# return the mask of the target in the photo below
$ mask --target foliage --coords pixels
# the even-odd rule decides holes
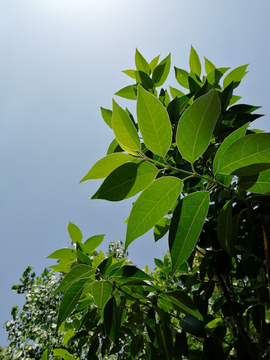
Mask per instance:
[[[60,249],[49,256],[61,260],[54,268],[66,274],[56,293],[65,292],[59,310],[57,327],[63,326],[67,318],[83,308],[88,310],[71,342],[79,338],[89,345],[88,359],[98,359],[97,352],[101,343],[101,355],[117,354],[118,359],[153,359],[157,360],[200,359],[270,359],[269,272],[268,240],[270,228],[269,206],[270,150],[270,133],[248,129],[249,124],[261,115],[254,113],[259,107],[245,104],[234,105],[241,98],[233,93],[245,75],[247,64],[228,72],[230,68],[217,68],[205,58],[205,75],[201,75],[201,63],[195,50],[191,47],[189,71],[174,67],[176,80],[186,90],[186,94],[175,88],[157,90],[166,80],[170,70],[170,55],[161,61],[156,57],[149,64],[136,49],[135,59],[136,69],[124,71],[134,82],[115,94],[136,101],[136,119],[128,109],[123,109],[113,100],[112,110],[102,108],[102,116],[115,135],[115,139],[110,145],[106,156],[97,162],[81,181],[99,178],[106,178],[92,198],[119,201],[140,193],[128,217],[125,247],[152,228],[156,242],[168,232],[170,256],[155,261],[157,267],[152,275],[123,260],[103,255],[89,259],[90,251],[100,244],[104,235],[91,237],[83,243],[80,229],[69,233],[76,246],[75,250]]]

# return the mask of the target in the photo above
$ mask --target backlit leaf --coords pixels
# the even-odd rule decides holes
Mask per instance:
[[[150,63],[149,65],[151,69],[151,72],[152,74],[157,65],[160,57],[160,55],[159,55],[153,59]]]
[[[130,163],[124,164],[119,167],[112,172],[104,181],[101,185],[97,192],[92,196],[92,199],[103,199],[111,201],[119,201],[133,196],[147,187],[155,178],[159,170],[152,164],[146,161],[143,161],[139,163]]]
[[[169,85],[171,95],[173,99],[176,97],[180,98],[181,97],[185,95],[183,92],[177,89],[170,86]]]
[[[130,77],[134,79],[135,79],[135,70],[123,70],[125,71],[121,71]]]
[[[103,235],[95,235],[91,237],[85,241],[84,245],[88,254],[91,254],[102,242],[104,238],[105,234],[101,234]]]
[[[102,115],[102,117],[106,124],[111,128],[112,128],[111,122],[112,112],[111,110],[100,107]]]
[[[58,250],[49,255],[47,258],[58,259],[62,260],[66,260],[75,261],[76,259],[76,251],[73,249],[64,248],[59,250]]]
[[[61,357],[65,360],[75,360],[75,358],[71,355],[70,354],[67,350],[63,349],[54,349],[52,350],[54,354]]]
[[[66,290],[70,285],[79,280],[83,278],[88,278],[88,279],[94,276],[95,274],[95,269],[87,265],[78,265],[74,267],[73,267],[70,271],[64,278],[61,283],[58,287],[54,292],[55,293]]]
[[[205,57],[204,56],[205,62],[205,70],[207,75],[216,68],[215,65],[211,62]]]
[[[115,95],[131,100],[136,100],[136,97],[135,93],[136,89],[136,85],[131,85],[123,88],[117,92],[116,91]]]
[[[248,135],[237,140],[228,147],[228,148],[221,156],[218,163],[218,172],[222,174],[227,174],[242,175],[247,176],[253,175],[270,168],[270,133],[262,133],[260,134],[254,134]]]
[[[182,69],[180,69],[176,67],[174,67],[175,71],[175,76],[178,83],[183,87],[187,89],[189,89],[189,83],[188,79],[189,77],[189,73],[186,71]]]
[[[155,242],[159,240],[166,234],[170,227],[167,222],[168,222],[169,219],[165,217],[164,217],[155,225],[154,230],[154,236]]]
[[[166,58],[161,61],[155,68],[153,72],[152,79],[156,87],[163,85],[167,78],[170,70],[171,62],[171,54],[169,54]]]
[[[112,285],[104,281],[101,281],[93,283],[92,288],[92,292],[96,305],[101,309],[103,309],[110,297],[112,289]]]
[[[149,75],[150,75],[150,67],[148,63],[138,50],[136,48],[135,57],[135,62],[136,68],[138,71],[142,71]]]
[[[172,274],[187,260],[196,244],[202,229],[208,211],[209,203],[209,193],[205,191],[198,192],[192,193],[182,198],[174,211],[169,234],[169,246],[171,254],[172,266]]]
[[[191,45],[191,48],[189,60],[190,70],[192,71],[200,77],[201,73],[201,65],[198,54],[197,53]]]
[[[250,176],[244,176],[240,177],[238,185],[243,189],[250,192],[261,194],[270,194],[270,169],[267,169],[257,174]]]
[[[184,159],[192,163],[202,155],[209,145],[216,122],[220,112],[220,103],[216,90],[212,90],[208,93],[198,98],[184,113],[180,119],[178,125],[176,137],[176,142],[179,150]]]
[[[134,204],[131,211],[128,222],[125,248],[127,248],[131,242],[148,231],[163,218],[172,207],[176,201],[181,192],[183,184],[181,180],[175,177],[168,176],[160,178],[152,182],[152,184],[142,192]]]
[[[239,84],[243,78],[246,74],[246,69],[248,65],[248,64],[236,68],[229,73],[225,78],[223,82],[223,88],[225,88],[232,82],[234,82],[234,88],[236,88]]]
[[[80,182],[80,183],[87,180],[94,179],[101,179],[106,177],[114,170],[121,165],[128,162],[135,160],[133,156],[126,154],[118,152],[119,153],[114,153],[106,156],[96,162],[86,175],[84,176]]]
[[[153,95],[144,90],[139,84],[138,89],[137,114],[138,124],[145,144],[147,148],[156,154],[163,156],[166,154],[171,144],[172,137],[172,133],[170,121],[169,116],[166,110],[160,101]]]
[[[69,222],[68,226],[68,230],[71,240],[76,244],[78,242],[80,243],[82,240],[83,236],[79,228],[74,224],[70,222]]]
[[[113,99],[113,101],[112,127],[115,134],[116,138],[120,145],[122,144],[127,148],[136,151],[141,151],[141,146],[139,136],[135,127],[125,110],[123,110]]]

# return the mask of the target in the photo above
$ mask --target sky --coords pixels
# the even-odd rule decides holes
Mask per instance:
[[[136,47],[149,62],[160,53],[162,60],[171,52],[173,65],[187,70],[191,44],[195,49],[203,62],[203,55],[218,67],[235,67],[249,63],[248,73],[235,93],[242,96],[241,103],[263,106],[260,112],[266,115],[253,123],[253,127],[270,131],[269,116],[270,48],[267,44],[270,32],[270,2],[266,0],[255,2],[251,0],[224,1],[172,0],[97,0],[0,0],[0,154],[1,180],[0,224],[1,234],[0,273],[1,294],[0,303],[0,345],[6,345],[7,336],[3,328],[4,322],[11,319],[10,313],[12,306],[22,306],[24,298],[11,290],[11,285],[16,284],[27,266],[32,266],[37,275],[56,262],[45,258],[54,251],[70,245],[70,240],[67,230],[69,220],[81,229],[85,240],[93,235],[106,234],[101,249],[106,252],[110,241],[124,240],[126,227],[124,223],[131,209],[134,198],[117,203],[103,200],[89,200],[102,181],[96,180],[78,183],[98,159],[106,155],[107,149],[114,136],[112,131],[102,120],[100,106],[111,109],[113,97],[122,107],[128,106],[132,111],[134,104],[113,94],[133,81],[120,71],[134,68],[134,57]],[[155,244],[151,230],[129,246],[129,258],[142,269],[147,263],[152,270],[154,258],[162,258],[168,247],[166,237]],[[173,69],[165,85],[180,88],[173,76]]]

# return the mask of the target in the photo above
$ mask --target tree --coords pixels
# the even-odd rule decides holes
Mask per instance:
[[[79,338],[88,345],[88,359],[98,359],[97,352],[101,345],[101,357],[116,353],[118,359],[153,359],[157,360],[200,359],[270,359],[269,266],[268,242],[270,227],[269,207],[270,177],[270,133],[248,129],[249,124],[261,115],[254,113],[259,107],[245,104],[236,104],[241,98],[233,93],[246,74],[247,64],[228,72],[229,68],[217,68],[205,57],[205,75],[201,76],[201,61],[192,46],[189,60],[190,72],[174,67],[176,79],[186,93],[170,86],[170,94],[162,88],[170,70],[170,54],[159,63],[159,56],[148,63],[137,49],[135,56],[136,70],[124,71],[134,82],[115,94],[136,102],[136,120],[128,109],[123,109],[113,99],[112,110],[101,108],[102,116],[115,135],[106,155],[94,165],[81,181],[106,178],[92,198],[119,201],[140,193],[128,217],[125,248],[153,227],[156,242],[168,232],[169,256],[155,260],[156,268],[154,273],[148,273],[122,260],[101,254],[93,259],[88,256],[103,241],[103,235],[96,235],[83,242],[81,231],[73,223],[68,232],[77,249],[61,249],[48,256],[60,260],[55,269],[66,274],[55,293],[64,292],[59,310],[57,327],[64,326],[67,318],[83,308],[88,312],[79,324],[87,330],[73,329],[76,333],[69,343]],[[64,359],[75,358],[66,353],[61,353]]]

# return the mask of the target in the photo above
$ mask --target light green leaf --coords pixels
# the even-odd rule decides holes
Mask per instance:
[[[157,65],[160,57],[160,55],[159,55],[153,59],[150,63],[149,65],[151,70],[151,72],[152,74]]]
[[[183,92],[177,89],[170,86],[169,85],[171,95],[173,99],[176,97],[180,98],[181,97],[185,95]]]
[[[138,71],[142,71],[149,75],[150,75],[150,67],[148,63],[138,50],[136,48],[135,57],[135,62],[136,68]]]
[[[111,122],[112,112],[111,110],[100,107],[101,111],[102,117],[105,123],[111,128],[112,128]]]
[[[136,78],[135,75],[135,70],[123,70],[125,71],[121,71],[130,77],[134,79]]]
[[[225,78],[223,82],[223,88],[225,88],[232,82],[234,82],[234,88],[236,88],[239,84],[243,78],[246,74],[246,69],[248,65],[248,64],[241,66],[236,68],[229,73]]]
[[[233,94],[229,103],[229,106],[231,106],[241,99],[243,97],[235,95],[234,95]]]
[[[112,285],[106,282],[102,281],[98,281],[98,282],[93,283],[92,288],[92,294],[94,298],[95,302],[98,307],[98,308],[103,309],[109,299],[111,295],[112,287]]]
[[[58,287],[54,292],[54,294],[60,291],[63,291],[67,289],[70,285],[79,280],[85,278],[89,279],[94,276],[95,276],[95,269],[87,265],[78,265],[74,267],[70,270],[70,271],[64,278],[61,283]]]
[[[229,255],[233,256],[235,252],[235,247],[234,249],[235,244],[232,241],[232,200],[229,200],[223,207],[220,212],[220,213],[217,224],[217,231],[218,239],[220,243],[223,248]]]
[[[54,272],[58,272],[67,273],[70,271],[70,265],[71,261],[68,260],[64,261],[66,260],[61,260],[60,263],[59,263],[55,265],[49,266],[49,268],[53,269]]]
[[[170,227],[168,223],[169,219],[165,217],[164,217],[155,225],[154,230],[154,238],[156,243],[159,240],[166,234]]]
[[[189,60],[190,70],[192,71],[200,77],[201,73],[201,65],[198,54],[197,53],[191,45],[191,48]]]
[[[109,155],[115,153],[123,152],[123,150],[120,146],[116,139],[113,139],[109,146],[107,151],[107,155]]]
[[[178,83],[183,87],[187,89],[189,89],[189,82],[188,77],[189,79],[189,73],[186,71],[182,69],[175,67],[174,66],[175,72],[175,76]]]
[[[70,222],[69,221],[68,228],[69,235],[72,241],[76,244],[78,242],[80,243],[82,240],[83,236],[80,229],[74,224]]]
[[[105,236],[105,234],[101,234],[103,235],[95,235],[86,240],[84,244],[86,248],[87,253],[90,254],[101,244]]]
[[[139,163],[128,163],[122,165],[116,169],[106,178],[97,191],[92,197],[92,199],[103,199],[111,201],[118,201],[129,198],[135,195],[139,192],[146,188],[155,178],[159,170],[152,164],[146,161],[143,161]]]
[[[182,190],[183,183],[179,178],[167,176],[169,177],[163,177],[156,180],[147,188],[142,192],[132,207],[127,226],[127,232],[125,246],[126,249],[131,242],[148,231],[163,218],[172,207],[176,201]]]
[[[192,193],[182,198],[174,211],[169,234],[169,245],[172,263],[172,274],[187,260],[196,244],[202,229],[209,207],[209,193],[206,191],[202,191],[198,192]]]
[[[130,85],[123,88],[117,92],[116,91],[115,95],[131,100],[136,100],[136,94],[135,96],[136,89],[136,85]]]
[[[156,87],[158,87],[162,85],[166,80],[168,76],[170,70],[171,62],[171,54],[169,54],[166,58],[162,60],[154,70],[153,72],[152,79]]]
[[[249,125],[249,123],[248,123],[236,130],[227,137],[223,142],[217,152],[214,159],[213,166],[213,171],[215,175],[217,180],[226,186],[229,186],[232,180],[233,176],[231,175],[227,175],[217,174],[219,161],[221,157],[226,151],[231,144],[240,138],[244,136]]]
[[[207,79],[209,84],[216,85],[218,84],[220,80],[223,75],[229,68],[217,68],[219,69],[215,69],[208,74],[206,78]]]
[[[74,309],[80,297],[83,290],[85,284],[88,280],[87,278],[83,278],[76,282],[72,283],[65,293],[61,302],[60,305],[57,323],[57,327],[58,329],[62,322],[66,320],[66,319],[71,313]]]
[[[181,308],[184,312],[194,316],[201,320],[203,320],[202,316],[199,312],[195,304],[192,300],[187,294],[180,290],[176,291],[162,294],[163,297],[168,299],[169,300],[174,304]]]
[[[70,354],[67,350],[63,349],[54,349],[52,350],[55,355],[60,356],[65,360],[75,360],[75,358],[71,355]]]
[[[128,162],[136,160],[133,156],[123,153],[117,152],[119,153],[113,153],[104,157],[95,163],[88,173],[84,176],[80,182],[80,183],[87,180],[94,179],[101,179],[107,177],[110,173],[121,165]]]
[[[141,151],[141,146],[139,136],[135,127],[125,110],[123,110],[113,99],[113,101],[112,127],[116,137],[117,141],[126,148],[136,151]]]
[[[240,177],[238,185],[243,189],[250,192],[261,194],[270,194],[270,169],[267,169],[257,174],[250,176],[244,176]]]
[[[256,174],[266,169],[270,168],[270,133],[263,133],[261,134],[254,134],[248,135],[237,140],[229,146],[225,153],[222,154],[219,160],[218,165],[218,172],[222,174],[229,175],[233,174],[236,175],[241,175],[248,176]]]
[[[169,116],[166,110],[160,101],[153,95],[144,90],[139,84],[138,89],[137,114],[137,118],[140,130],[145,144],[147,148],[156,154],[163,156],[166,154],[171,144],[172,137],[172,133],[170,121]]]
[[[39,360],[47,360],[48,354],[48,350],[46,349],[43,353],[41,359]]]
[[[205,70],[207,75],[216,68],[215,65],[211,62],[205,57],[204,56],[205,62]]]
[[[73,249],[64,248],[59,250],[58,250],[49,255],[47,258],[58,259],[62,260],[66,260],[75,261],[76,259],[76,251]]]
[[[200,97],[195,101],[190,106],[184,113],[179,120],[176,137],[176,142],[179,150],[184,159],[192,163],[202,155],[209,145],[214,128],[220,112],[220,103],[216,90],[212,90],[208,93]]]

